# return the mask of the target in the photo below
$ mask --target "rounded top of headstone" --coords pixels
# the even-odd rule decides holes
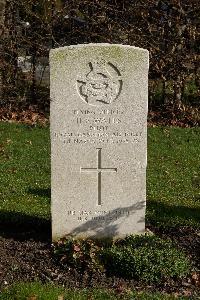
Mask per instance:
[[[114,47],[130,49],[134,50],[143,51],[148,53],[149,51],[147,49],[141,48],[135,46],[119,44],[101,43],[89,43],[87,44],[81,44],[65,46],[57,48],[52,49],[50,50],[50,54],[57,51],[63,51],[67,49],[81,48],[94,47]]]

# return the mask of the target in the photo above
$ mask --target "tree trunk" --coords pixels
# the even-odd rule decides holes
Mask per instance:
[[[180,109],[182,104],[182,90],[183,80],[181,76],[179,74],[176,79],[174,83],[174,108]]]
[[[1,41],[3,38],[4,32],[4,28],[5,12],[6,0],[0,0],[0,33]],[[1,54],[0,67],[0,103],[1,103],[3,96],[3,58],[2,54]],[[2,42],[0,45],[0,53],[2,53],[3,53],[3,51]]]

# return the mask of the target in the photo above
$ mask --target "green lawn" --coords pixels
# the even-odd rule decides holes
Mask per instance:
[[[1,198],[0,206],[2,217],[9,216],[9,219],[16,219],[16,222],[21,220],[23,216],[29,216],[50,219],[50,143],[49,128],[39,127],[32,127],[23,125],[4,123],[0,123],[0,200]]]
[[[200,128],[177,128],[157,127],[148,129],[148,158],[147,181],[147,212],[146,219],[148,224],[159,226],[183,226],[188,225],[200,229],[200,176],[199,172],[200,166]],[[50,225],[50,143],[49,127],[31,127],[26,125],[0,122],[0,223],[16,225],[21,224],[26,226],[29,222],[32,226],[36,222],[41,225],[45,222]],[[57,300],[59,295],[64,295],[65,300],[69,299],[84,300],[89,299],[93,300],[120,299],[144,299],[175,299],[174,297],[160,294],[138,293],[130,291],[119,297],[112,291],[88,289],[69,291],[71,290],[65,290],[61,287],[43,285],[39,283],[22,283],[8,288],[8,290],[4,290],[0,296],[1,300],[21,299],[34,299],[29,296],[37,295],[36,300]],[[187,299],[182,296],[177,299]]]
[[[168,295],[157,293],[151,294],[153,293],[140,293],[129,291],[125,292],[119,296],[112,291],[98,290],[93,289],[71,290],[64,290],[63,288],[50,285],[43,285],[39,283],[32,283],[28,284],[25,283],[21,284],[15,285],[7,290],[3,291],[0,299],[5,300],[39,300],[55,300],[59,299],[58,296],[63,296],[63,300],[115,300],[119,299],[130,300],[162,300],[189,299],[186,297],[176,297]]]
[[[190,225],[196,227],[200,227],[200,128],[173,128],[149,128],[148,133],[148,158],[147,181],[147,220],[151,222],[151,224],[168,226],[177,225]]]
[[[157,127],[148,129],[148,158],[147,181],[147,222],[157,226],[161,225],[168,226],[178,225],[182,226],[189,225],[196,227],[200,227],[200,176],[199,172],[200,166],[200,128],[179,128]],[[1,220],[12,222],[23,222],[24,218],[37,218],[39,221],[50,220],[50,142],[49,127],[31,127],[26,125],[0,122],[0,200]]]

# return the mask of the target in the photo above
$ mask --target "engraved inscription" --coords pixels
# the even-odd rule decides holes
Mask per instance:
[[[92,131],[78,132],[77,133],[71,132],[55,132],[53,135],[54,140],[59,140],[65,144],[77,144],[75,145],[82,144],[119,144],[117,145],[124,144],[133,143],[135,144],[141,142],[143,135],[142,136],[142,131],[130,132],[122,132],[118,131],[108,132],[102,130],[96,131],[94,131],[90,130]]]
[[[104,172],[117,172],[117,168],[103,168],[101,165],[101,148],[97,148],[97,167],[95,168],[82,168],[81,166],[81,172],[96,172],[98,175],[98,205],[100,205],[102,204],[101,199],[101,173]]]
[[[122,217],[125,218],[130,216],[132,212],[126,209],[117,209],[113,211],[104,211],[106,210],[100,211],[102,210],[94,211],[89,211],[85,210],[81,211],[77,211],[73,210],[67,211],[67,215],[73,217],[75,217],[77,220],[82,222],[94,220],[92,221],[115,221]]]
[[[77,80],[78,91],[81,97],[84,101],[90,105],[96,106],[100,106],[109,104],[116,100],[120,94],[122,89],[122,83],[121,74],[115,65],[109,62],[105,62],[103,59],[98,61],[90,62],[89,65],[90,70],[86,75],[81,78]]]

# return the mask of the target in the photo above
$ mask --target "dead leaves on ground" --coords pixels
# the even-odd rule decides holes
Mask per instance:
[[[11,110],[6,108],[0,108],[0,121],[17,122],[24,123],[30,125],[37,125],[35,124],[43,125],[47,125],[49,121],[48,116],[47,116],[41,111],[37,110],[37,108],[33,106],[31,106],[27,109],[23,110],[17,109],[15,110]]]

